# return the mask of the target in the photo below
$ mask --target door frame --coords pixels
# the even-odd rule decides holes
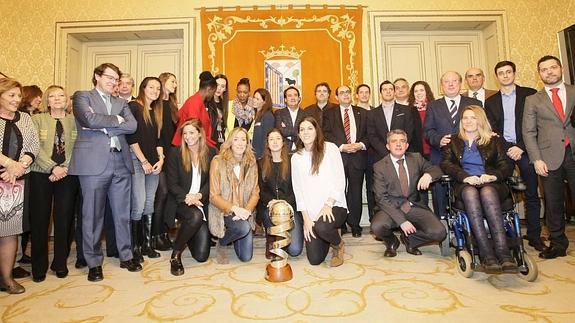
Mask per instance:
[[[382,37],[383,32],[381,26],[383,22],[419,23],[424,22],[473,22],[495,24],[498,46],[498,59],[501,60],[510,58],[510,51],[508,33],[508,20],[505,11],[501,10],[465,11],[397,11],[376,10],[368,12],[369,18],[368,22],[370,33],[370,52],[369,57],[365,57],[367,53],[364,52],[364,61],[370,61],[371,73],[368,75],[364,75],[364,79],[370,79],[374,89],[378,89],[378,83],[384,79],[385,75],[383,70],[385,62],[384,51]],[[373,93],[373,98],[378,98],[379,93]]]
[[[195,78],[191,77],[196,73],[190,73],[194,70],[201,64],[201,60],[194,60],[194,57],[201,57],[196,54],[199,47],[196,30],[196,17],[185,17],[183,18],[149,19],[117,20],[93,21],[67,22],[56,22],[55,59],[54,71],[55,79],[55,84],[66,84],[68,39],[76,34],[98,33],[109,32],[126,32],[132,31],[136,32],[158,30],[179,30],[182,32],[183,48],[183,58],[182,67],[184,80],[179,80],[180,83],[187,84],[187,87],[180,88],[182,97],[187,98],[189,93],[193,93],[196,86]]]

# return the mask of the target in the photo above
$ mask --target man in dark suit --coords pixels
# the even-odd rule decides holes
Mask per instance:
[[[466,71],[465,75],[465,79],[469,90],[465,92],[461,95],[479,100],[484,107],[485,103],[485,100],[494,95],[497,91],[484,88],[484,84],[485,78],[483,70],[473,67]]]
[[[78,134],[69,168],[69,174],[78,175],[83,196],[82,219],[83,248],[85,259],[89,267],[88,281],[99,281],[103,279],[102,265],[103,257],[100,245],[100,239],[103,227],[106,199],[109,200],[115,227],[117,248],[119,252],[120,266],[134,272],[142,269],[141,265],[133,259],[131,248],[130,221],[130,202],[126,203],[131,194],[131,176],[133,169],[130,149],[124,135],[135,132],[137,124],[129,109],[127,102],[111,95],[121,75],[120,70],[114,64],[104,63],[94,69],[92,81],[95,87],[92,91],[79,91],[74,94],[73,105]]]
[[[316,99],[316,103],[310,105],[303,109],[303,118],[310,116],[314,117],[321,127],[323,128],[322,124],[323,120],[323,112],[334,107],[337,107],[337,105],[329,102],[331,91],[329,84],[325,82],[321,82],[316,85],[314,90]]]
[[[527,236],[529,245],[542,252],[546,247],[540,236],[541,232],[540,215],[541,206],[538,194],[538,179],[534,168],[525,152],[525,146],[522,134],[522,124],[525,101],[526,97],[538,92],[534,89],[520,86],[515,84],[515,77],[516,67],[514,63],[509,61],[501,61],[495,65],[494,71],[501,87],[499,91],[485,101],[485,111],[490,124],[494,132],[504,139],[505,147],[508,157],[519,167],[521,176],[525,183],[527,188],[525,192],[525,203],[527,227]]]
[[[462,76],[457,72],[453,71],[449,71],[444,73],[440,79],[444,97],[431,102],[427,108],[424,126],[424,133],[430,145],[431,149],[430,160],[433,165],[439,165],[441,161],[441,148],[449,143],[451,135],[459,132],[459,124],[462,112],[466,106],[473,105],[482,106],[481,102],[475,99],[460,95],[462,80]],[[438,183],[432,186],[434,212],[440,217],[444,217],[446,212],[446,188]]]
[[[279,129],[288,147],[288,149],[292,154],[295,150],[295,141],[297,140],[299,124],[304,117],[304,111],[299,107],[301,100],[300,91],[295,87],[289,87],[284,90],[284,99],[286,103],[286,108],[275,111],[275,128]]]
[[[333,142],[340,149],[344,166],[347,185],[346,186],[346,198],[349,212],[347,220],[347,224],[351,227],[353,237],[361,237],[362,234],[360,224],[362,209],[362,198],[363,180],[367,163],[367,152],[366,150],[369,145],[367,133],[367,111],[362,108],[351,106],[352,94],[351,89],[347,86],[343,85],[336,88],[336,93],[339,104],[338,107],[325,111],[323,115],[323,121],[324,133],[326,141]]]
[[[563,79],[562,63],[555,56],[544,56],[538,62],[538,72],[545,86],[542,90],[526,98],[523,120],[523,138],[527,152],[537,174],[541,177],[544,189],[546,222],[549,232],[550,246],[539,254],[540,258],[549,259],[566,256],[566,251],[569,245],[569,241],[565,234],[565,190],[564,181],[567,180],[572,193],[575,192],[575,165],[573,144],[575,140],[575,130],[572,116],[575,105],[575,86],[564,84]],[[573,201],[575,196],[570,196]]]
[[[380,92],[382,101],[380,106],[370,110],[368,121],[368,134],[370,139],[370,143],[374,154],[374,163],[386,156],[389,152],[386,146],[387,134],[391,129],[403,129],[407,134],[409,142],[409,151],[414,152],[421,152],[422,148],[421,137],[421,121],[418,114],[414,113],[408,106],[402,105],[395,101],[395,89],[393,83],[386,80],[379,85]]]
[[[406,131],[395,129],[387,133],[387,147],[390,153],[374,165],[374,188],[376,203],[379,209],[372,222],[371,227],[375,235],[383,241],[386,246],[384,257],[394,257],[399,243],[392,230],[398,227],[402,230],[400,237],[405,246],[408,253],[415,255],[422,255],[419,246],[434,242],[439,242],[445,239],[446,233],[445,228],[429,208],[422,200],[419,190],[426,190],[432,181],[437,179],[443,174],[438,166],[434,166],[418,153],[406,153],[408,147]]]

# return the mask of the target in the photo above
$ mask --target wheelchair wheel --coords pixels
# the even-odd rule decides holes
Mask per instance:
[[[523,254],[524,258],[526,270],[520,270],[519,274],[520,278],[529,282],[532,282],[536,280],[538,276],[538,269],[537,265],[533,259],[532,260],[531,256],[526,253]]]
[[[463,277],[468,278],[472,277],[474,272],[472,268],[472,258],[470,254],[466,250],[462,250],[456,258],[458,271]]]

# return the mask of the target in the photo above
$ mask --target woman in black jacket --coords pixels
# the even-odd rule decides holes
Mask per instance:
[[[207,146],[206,135],[200,121],[196,119],[192,119],[183,123],[179,130],[182,140],[181,146],[171,151],[166,170],[168,188],[169,192],[167,204],[176,204],[176,215],[182,223],[175,239],[170,262],[171,266],[171,273],[176,276],[184,275],[184,268],[181,261],[181,255],[187,244],[194,259],[199,262],[204,262],[208,259],[210,250],[210,236],[206,220],[207,216],[209,200],[209,167],[211,160],[215,154],[215,149]]]
[[[483,109],[479,106],[472,105],[465,108],[461,116],[460,129],[458,134],[451,135],[451,140],[443,149],[443,156],[441,167],[444,172],[455,179],[455,196],[463,200],[473,233],[478,245],[486,272],[496,272],[500,271],[511,272],[517,269],[507,244],[500,203],[508,197],[509,191],[505,183],[506,178],[512,175],[513,167],[509,160],[503,147],[502,140],[498,137],[492,136],[492,131]],[[487,220],[493,241],[494,249],[490,245],[483,222],[484,216]]]
[[[290,204],[294,211],[294,226],[291,230],[291,241],[290,245],[286,247],[286,252],[291,256],[297,256],[302,252],[303,246],[303,221],[301,213],[297,211],[295,197],[292,185],[290,159],[288,153],[287,147],[284,142],[281,132],[278,129],[274,128],[267,134],[263,156],[258,162],[259,175],[258,178],[260,190],[260,198],[258,206],[258,213],[262,215],[263,222],[266,229],[266,258],[271,259],[272,255],[270,252],[271,244],[275,238],[269,234],[269,229],[273,224],[270,218],[269,210],[274,203],[282,200]]]

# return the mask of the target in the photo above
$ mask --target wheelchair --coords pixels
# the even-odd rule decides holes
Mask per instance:
[[[447,212],[445,217],[442,221],[447,229],[447,237],[441,244],[441,252],[442,256],[446,256],[450,254],[450,248],[454,247],[456,256],[456,265],[459,273],[466,278],[472,277],[475,271],[483,272],[484,268],[481,262],[479,253],[463,203],[460,199],[455,199],[453,185],[453,179],[447,175],[443,175],[439,184],[447,186]],[[535,281],[538,275],[538,269],[537,265],[531,256],[526,253],[521,235],[521,229],[519,216],[516,207],[514,192],[525,190],[525,186],[520,177],[510,177],[506,182],[509,188],[510,193],[508,198],[501,202],[501,206],[504,219],[504,226],[506,233],[508,245],[511,251],[511,255],[518,265],[517,275],[527,281],[531,282]],[[484,223],[489,239],[491,239],[489,228],[485,218]]]

